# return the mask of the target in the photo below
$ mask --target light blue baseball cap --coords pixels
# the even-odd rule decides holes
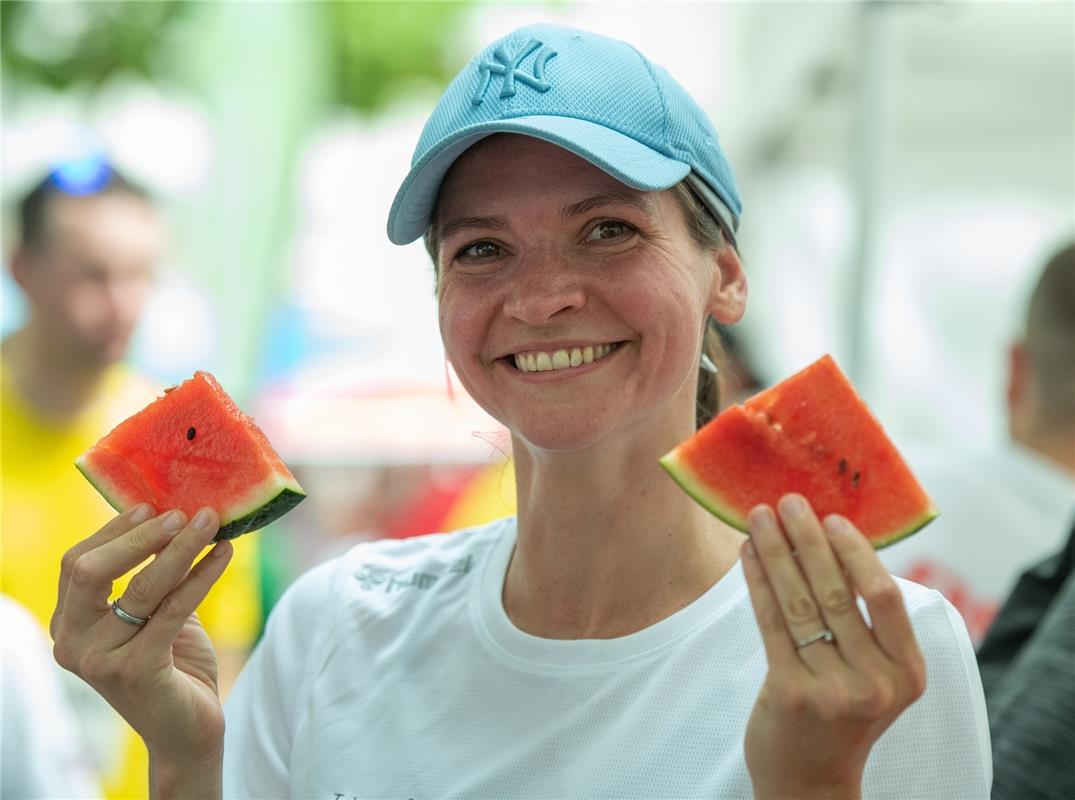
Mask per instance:
[[[720,146],[715,129],[704,111],[664,69],[654,64],[627,43],[577,29],[548,24],[524,26],[488,46],[459,73],[445,91],[426,124],[415,151],[410,171],[396,194],[388,219],[388,237],[395,244],[406,244],[423,236],[428,230],[442,179],[456,159],[479,140],[496,133],[525,134],[556,144],[585,159],[630,187],[644,191],[661,191],[685,179],[734,242],[742,207],[732,171]]]

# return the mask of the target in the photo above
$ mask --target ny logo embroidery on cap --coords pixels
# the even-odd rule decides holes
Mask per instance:
[[[522,82],[540,92],[544,92],[550,89],[551,85],[545,78],[545,64],[558,53],[532,37],[514,56],[509,56],[502,46],[495,49],[494,54],[495,62],[485,61],[478,64],[482,82],[471,100],[475,106],[481,104],[495,74],[504,77],[499,98],[513,97],[516,92],[516,81]],[[533,62],[533,74],[529,74],[519,69],[520,64],[532,53],[540,48]]]

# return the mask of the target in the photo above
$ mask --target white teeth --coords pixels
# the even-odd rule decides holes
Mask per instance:
[[[591,363],[602,358],[616,348],[612,343],[594,346],[587,346],[580,348],[562,349],[549,352],[542,351],[515,355],[514,360],[516,367],[523,372],[553,371],[575,367]]]

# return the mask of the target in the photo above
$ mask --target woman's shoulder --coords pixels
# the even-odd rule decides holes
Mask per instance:
[[[968,673],[967,678],[981,690],[973,644],[965,621],[955,606],[939,591],[900,577],[893,576],[899,588],[917,640],[927,661],[927,668],[932,668],[938,661],[949,661],[961,665],[959,671]]]
[[[965,638],[969,647],[970,640],[965,623],[955,606],[941,593],[937,590],[894,575],[893,577],[902,595],[904,604],[917,635],[921,636],[921,628],[936,629],[937,634],[947,630],[956,638]]]

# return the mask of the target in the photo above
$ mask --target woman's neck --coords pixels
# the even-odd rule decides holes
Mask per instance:
[[[661,468],[657,459],[669,448],[634,440],[603,444],[586,452],[565,454],[532,451],[523,443],[515,442],[519,529],[518,539],[505,582],[504,606],[514,623],[526,632],[548,638],[613,638],[642,630],[691,603],[712,586],[735,563],[743,535],[726,526],[690,499]]]

